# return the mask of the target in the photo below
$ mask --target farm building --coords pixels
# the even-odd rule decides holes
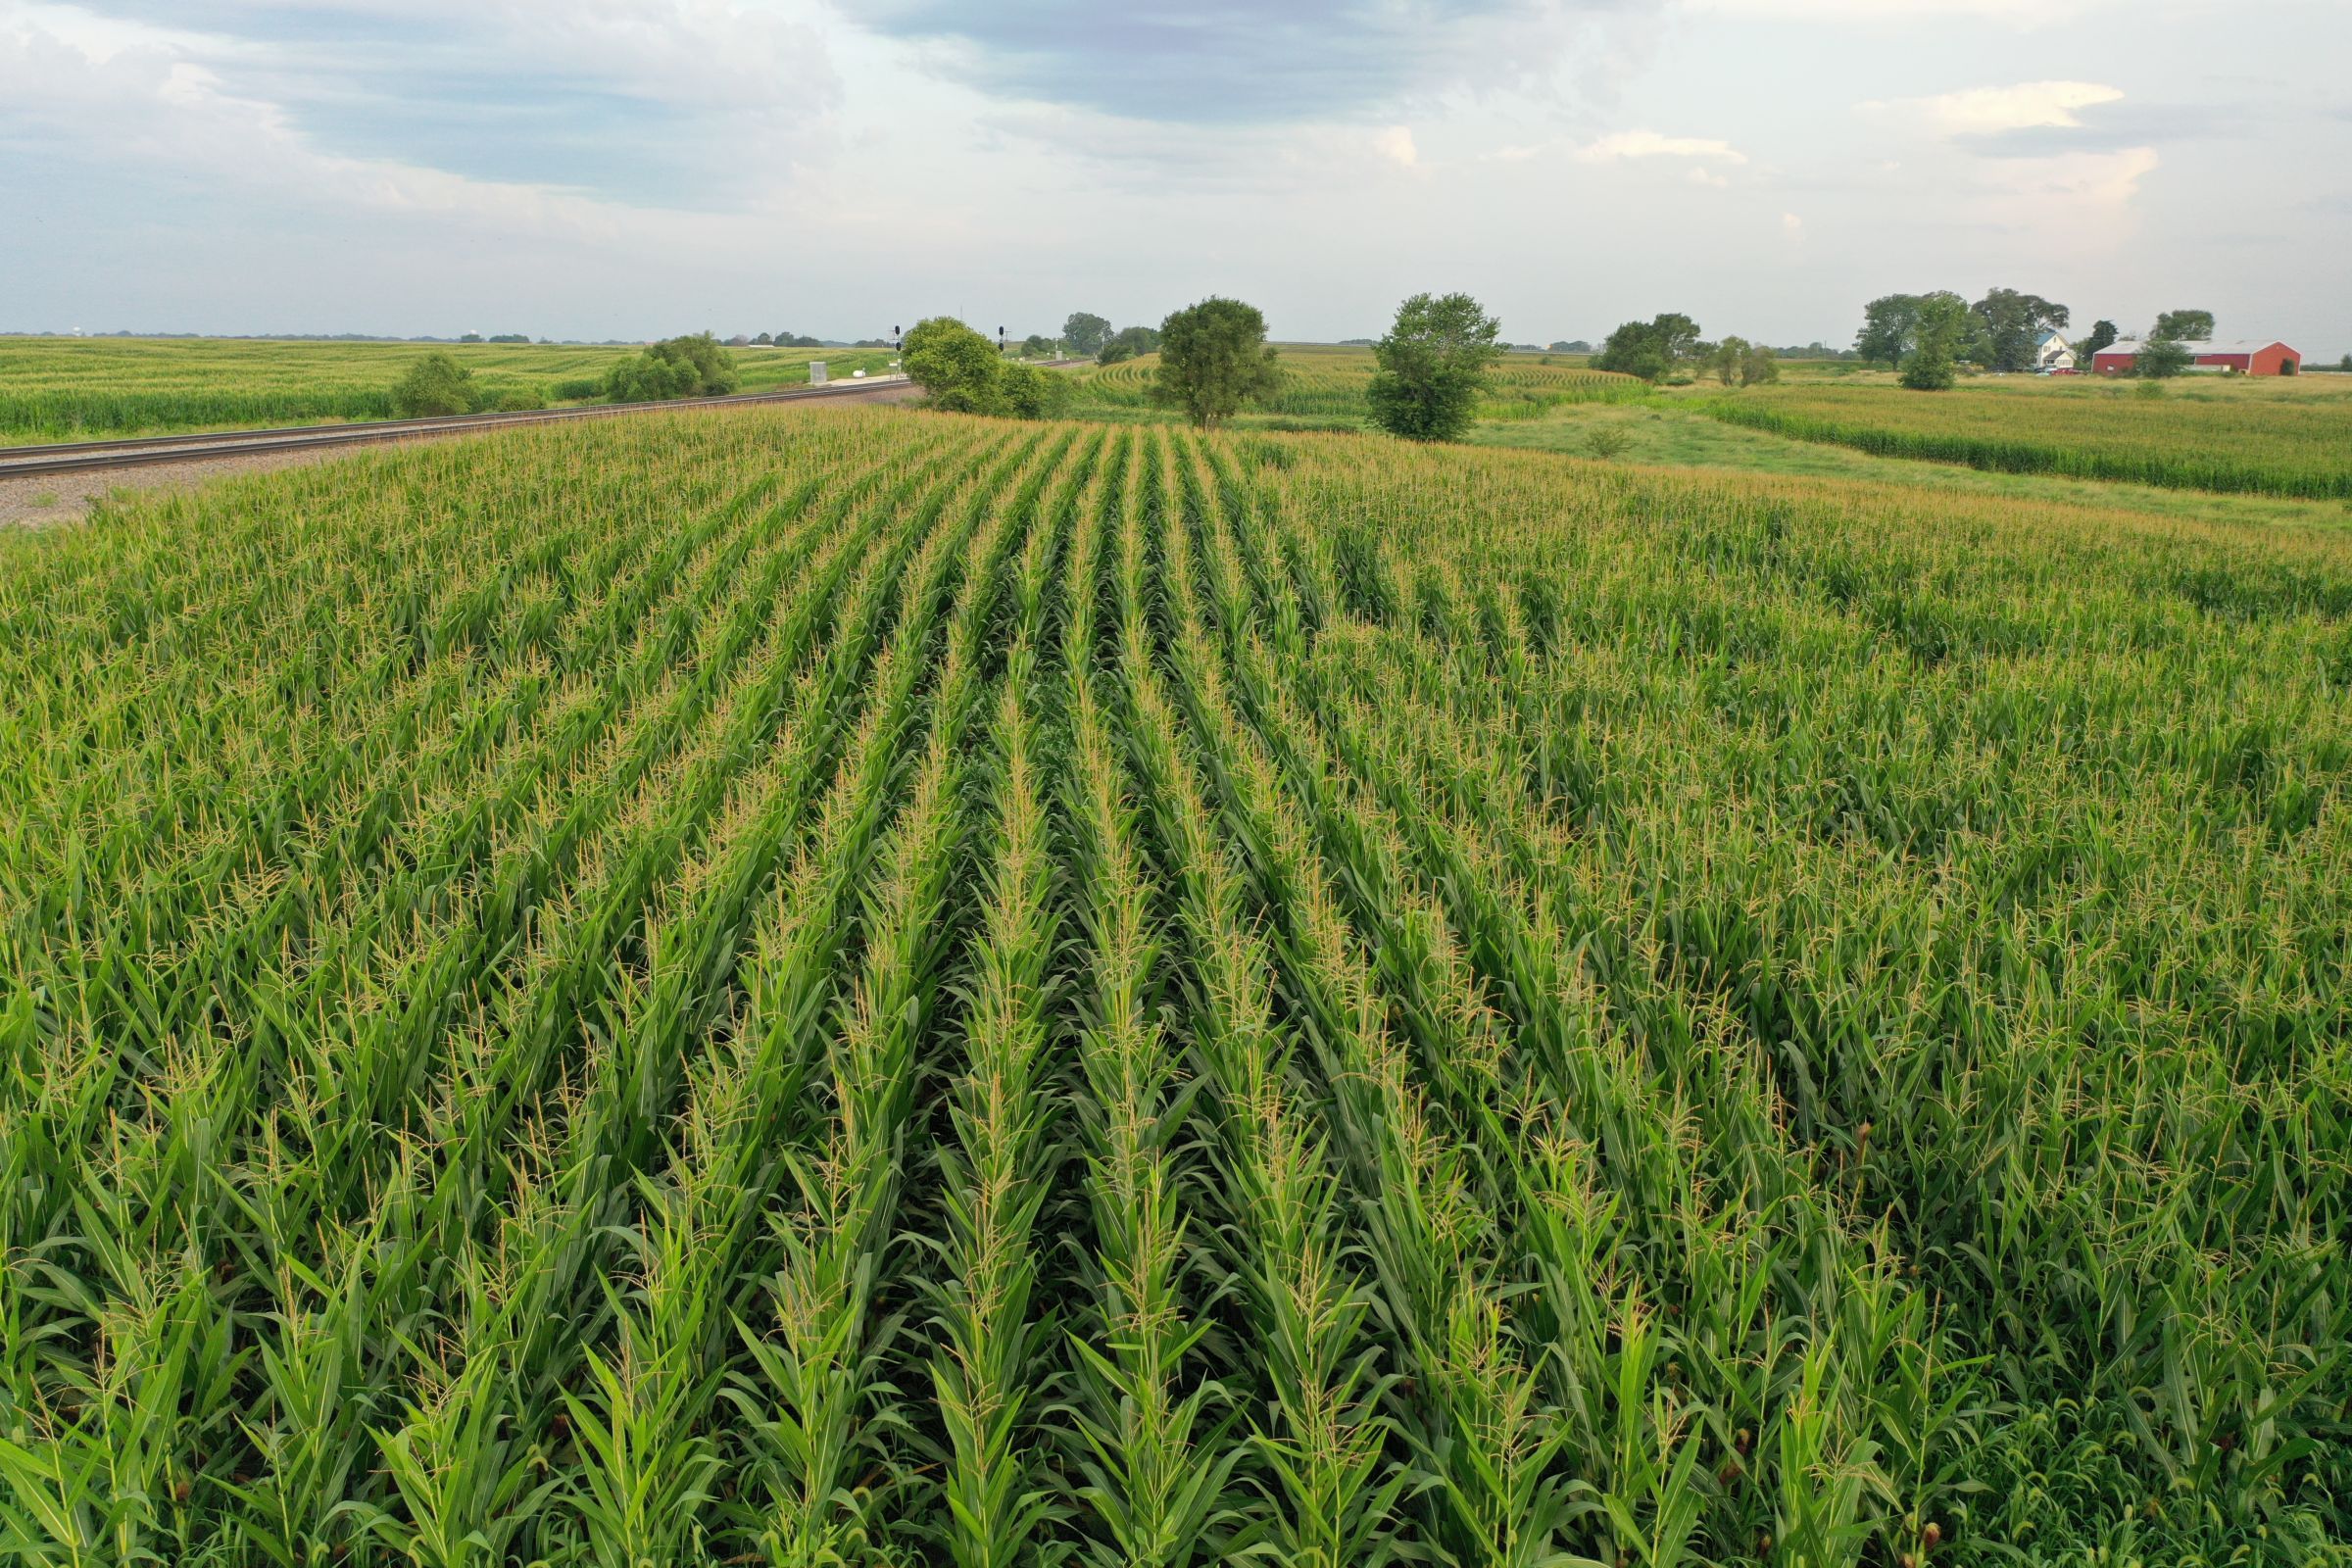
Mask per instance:
[[[2251,340],[2227,341],[2181,340],[2180,346],[2192,355],[2191,368],[2198,371],[2235,371],[2256,375],[2293,374],[2300,372],[2301,355],[2281,342]],[[2092,368],[2101,373],[2125,373],[2133,368],[2142,340],[2125,338],[2096,353]]]
[[[2070,343],[2062,334],[2054,330],[2044,330],[2037,338],[2035,344],[2035,369],[2044,372],[2072,371],[2077,368],[2077,357]]]

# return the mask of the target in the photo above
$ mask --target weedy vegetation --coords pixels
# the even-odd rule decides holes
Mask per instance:
[[[612,389],[613,372],[643,358],[635,346],[444,344],[192,339],[0,338],[0,441],[24,443],[107,436],[397,417],[405,412],[446,413],[603,399]],[[762,348],[741,350],[735,356],[744,391],[808,383],[810,360],[824,360],[837,379],[859,368],[880,374],[893,357],[888,351]],[[403,406],[398,388],[427,354],[445,357],[469,379],[462,404],[438,399],[432,407]]]
[[[1813,385],[1761,389],[1711,402],[1708,411],[1721,419],[1791,437],[1850,446],[1876,455],[1962,464],[1984,468],[2211,490],[2307,498],[2352,497],[2352,396],[2300,393],[2291,381],[2273,380],[2254,388],[2217,386],[2171,395],[2161,381],[2057,387],[1968,388],[1922,400],[1893,397],[1877,388]]]
[[[0,1558],[30,1564],[1380,1565],[2276,1565],[2342,1562],[2352,1538],[2352,542],[2337,533],[1366,440],[834,409],[656,416],[385,452],[103,505],[88,524],[0,542]]]
[[[1281,345],[1277,365],[1277,388],[1251,406],[1267,415],[1304,419],[1369,421],[1372,416],[1370,392],[1379,364],[1369,350],[1311,345]],[[1635,401],[1651,390],[1638,378],[1513,355],[1491,368],[1474,413],[1479,419],[1532,419],[1566,404]],[[1079,413],[1121,414],[1153,410],[1159,357],[1148,355],[1077,371]]]

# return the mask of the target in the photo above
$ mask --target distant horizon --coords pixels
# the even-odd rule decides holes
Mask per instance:
[[[465,345],[465,334],[266,331],[200,332],[136,329],[66,330],[0,328],[0,340],[100,341],[119,340],[254,342],[352,342]],[[494,346],[626,347],[644,345],[671,333],[603,338],[531,336],[527,345],[514,343]],[[2318,371],[2335,368],[2347,350],[2312,350],[2288,335],[2256,333],[2242,335],[2251,340],[2283,342],[2302,355],[2306,369]],[[1275,347],[1343,347],[1375,342],[1378,334],[1358,333],[1340,338],[1270,336]],[[1503,339],[1511,352],[1552,353],[1549,342],[1586,342],[1590,352],[1599,352],[1607,332],[1538,341]],[[1817,346],[1835,356],[1851,355],[1853,344],[1817,337],[1764,345],[1783,353]],[[819,348],[854,349],[859,340],[846,337],[823,337]],[[1020,342],[1031,333],[1007,331],[1006,342]],[[732,344],[733,333],[713,333],[730,346],[772,346]],[[2121,341],[2139,335],[2133,329],[2125,329]],[[2068,327],[2069,336],[2086,331],[2087,327]],[[477,340],[481,346],[493,346],[486,333]],[[2223,334],[2234,342],[2241,335]]]

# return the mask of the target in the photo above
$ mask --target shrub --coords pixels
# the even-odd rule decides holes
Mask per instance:
[[[918,322],[906,335],[902,360],[906,375],[926,390],[930,406],[944,411],[982,414],[1001,412],[1000,376],[1005,368],[995,347],[985,336],[952,318],[932,318]]]
[[[921,321],[907,334],[902,361],[908,376],[927,390],[929,406],[946,411],[1028,418],[1051,418],[1065,409],[1075,391],[1068,379],[1041,368],[1005,360],[986,337],[954,318],[938,318]]]
[[[1067,378],[1033,365],[1013,363],[1002,366],[998,377],[998,400],[1001,412],[1022,418],[1047,418],[1055,416],[1066,409],[1074,394],[1074,387]]]
[[[1631,445],[1631,439],[1627,432],[1615,424],[1597,424],[1586,436],[1586,448],[1596,459],[1613,460],[1624,455]]]
[[[709,332],[664,340],[612,367],[605,380],[604,395],[613,403],[664,401],[697,396],[716,396],[734,392],[741,385],[732,355]]]
[[[604,380],[592,377],[574,377],[556,382],[549,392],[554,401],[564,402],[589,400],[603,395],[606,385]]]
[[[549,400],[543,392],[534,387],[510,387],[498,395],[494,406],[501,412],[523,412],[543,410],[549,406]]]
[[[472,413],[482,406],[483,394],[473,381],[471,372],[447,354],[435,351],[415,363],[393,389],[392,404],[398,417],[435,417]]]

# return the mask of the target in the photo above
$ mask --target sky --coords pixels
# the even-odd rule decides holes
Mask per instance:
[[[1598,338],[1620,321],[1680,310],[1708,331],[1782,344],[1849,343],[1867,300],[1883,293],[2019,287],[2135,332],[2166,308],[2212,309],[2222,337],[2281,337],[2317,359],[2352,352],[2352,4],[2344,0],[0,0],[0,330],[495,333],[604,340],[703,329],[871,337],[932,314],[1050,335],[1074,309],[1144,323],[1211,293],[1260,305],[1279,339],[1376,336],[1406,294],[1468,289],[1518,342]]]

